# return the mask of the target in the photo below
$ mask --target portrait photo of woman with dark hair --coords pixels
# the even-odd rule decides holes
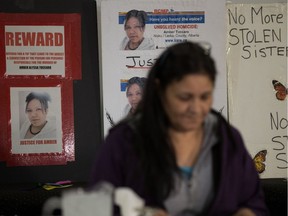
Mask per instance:
[[[25,113],[28,119],[22,124],[20,132],[20,139],[35,139],[52,138],[56,138],[56,124],[55,119],[48,119],[47,117],[49,105],[51,101],[51,97],[48,93],[44,92],[31,92],[26,96],[25,103],[26,101]]]
[[[143,91],[146,79],[145,77],[133,77],[128,80],[126,88],[126,96],[128,100],[128,104],[125,107],[123,111],[123,115],[124,117],[135,112],[136,109],[142,98]]]
[[[155,49],[155,45],[153,39],[151,38],[144,37],[145,27],[148,17],[146,12],[141,10],[137,10],[133,9],[128,12],[125,17],[124,25],[124,29],[126,33],[126,37],[122,40],[120,47],[120,50],[151,50]]]

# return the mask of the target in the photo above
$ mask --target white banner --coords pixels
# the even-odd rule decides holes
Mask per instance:
[[[276,178],[287,177],[287,142],[288,138],[287,133],[288,120],[287,111],[287,57],[288,53],[287,40],[287,4],[227,4],[228,46],[227,58],[228,66],[228,83],[229,119],[242,133],[248,149],[254,159],[260,174],[262,178]]]

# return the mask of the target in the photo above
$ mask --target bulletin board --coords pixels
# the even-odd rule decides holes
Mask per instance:
[[[5,18],[12,22],[20,22],[20,30],[15,27],[15,23],[11,23],[3,29],[10,34],[10,45],[17,45],[15,39],[13,44],[13,35],[19,37],[17,32],[23,32],[22,36],[30,37],[29,43],[36,42],[40,45],[45,42],[41,39],[46,36],[50,39],[50,45],[56,46],[51,53],[35,49],[30,53],[23,50],[24,56],[17,56],[17,61],[24,57],[28,62],[11,65],[3,63],[3,55],[5,51],[1,44],[1,78],[13,80],[9,84],[5,81],[0,82],[1,90],[0,97],[5,97],[5,104],[1,104],[1,110],[8,115],[0,115],[1,122],[7,122],[9,116],[17,120],[7,130],[0,129],[0,155],[2,159],[0,163],[1,183],[54,182],[62,180],[69,180],[77,182],[88,182],[97,149],[101,142],[100,109],[100,95],[97,34],[96,3],[92,0],[83,1],[77,0],[47,0],[32,1],[2,0],[0,4],[1,21],[5,23]],[[13,146],[6,145],[8,139],[12,140],[8,130],[18,127],[18,118],[20,124],[23,107],[20,103],[30,90],[44,91],[50,94],[53,101],[50,107],[53,111],[50,117],[54,117],[61,133],[69,135],[60,139],[43,139],[36,141],[49,143],[48,149],[24,148],[33,145],[22,141],[22,146]],[[64,35],[78,35],[80,39],[69,47],[63,46],[64,42],[69,43],[70,38]],[[81,18],[77,30],[77,25],[69,24],[69,16],[76,14]],[[28,25],[32,22],[36,27],[33,34],[29,33]],[[10,50],[7,57],[12,60],[15,56],[15,52]],[[34,55],[44,58],[35,63]],[[23,70],[27,79],[20,81]],[[17,43],[28,45],[28,41],[22,41],[18,40]],[[12,114],[8,113],[6,109],[12,105]],[[18,20],[10,17],[18,13]],[[57,156],[58,161],[50,160],[53,156]],[[37,84],[32,81],[45,78]],[[17,144],[17,129],[15,132],[15,144]],[[63,117],[64,121],[59,124],[59,118]],[[37,159],[34,156],[39,154],[43,157]],[[31,41],[35,35],[39,40]],[[74,152],[71,156],[63,152]],[[54,54],[58,57],[50,61]],[[36,32],[46,32],[46,35]],[[31,151],[28,156],[25,151]],[[36,74],[39,70],[43,74]],[[6,160],[8,154],[10,161]],[[42,19],[46,14],[46,20]],[[18,157],[18,153],[24,157]]]
[[[0,126],[5,135],[0,138],[1,142],[0,146],[1,150],[0,161],[6,161],[8,166],[64,165],[69,161],[74,161],[75,155],[73,96],[73,80],[81,80],[81,18],[79,13],[62,14],[20,13],[0,13],[0,54],[1,58],[0,79],[2,90],[0,99],[2,120]],[[70,99],[64,102],[64,98]]]

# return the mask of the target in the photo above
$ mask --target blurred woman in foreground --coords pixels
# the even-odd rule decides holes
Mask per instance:
[[[111,129],[103,144],[96,161],[93,178],[93,183],[104,181],[110,182],[116,187],[129,187],[145,200],[146,205],[160,209],[153,215],[166,215],[181,216],[188,215],[239,216],[268,215],[260,185],[258,174],[242,140],[240,133],[225,120],[219,113],[212,110],[213,93],[216,76],[216,68],[213,60],[207,51],[197,44],[190,42],[186,42],[171,46],[160,56],[150,71],[147,79],[143,97],[134,114],[128,117]]]

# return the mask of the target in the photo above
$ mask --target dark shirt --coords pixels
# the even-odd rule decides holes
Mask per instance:
[[[213,150],[214,172],[216,181],[215,184],[216,189],[215,193],[215,197],[208,211],[204,216],[220,216],[231,215],[236,212],[239,208],[244,207],[252,209],[257,216],[269,215],[265,202],[261,186],[259,177],[252,160],[244,145],[241,135],[236,129],[228,124],[224,118],[219,116],[219,129],[220,141]],[[131,127],[126,123],[121,123],[110,130],[109,134],[101,147],[93,170],[92,185],[102,181],[106,181],[111,183],[116,187],[129,187],[137,193],[141,198],[145,200],[146,205],[163,208],[163,204],[164,200],[156,200],[152,194],[145,191],[143,174],[139,168],[140,161],[135,152],[131,142],[133,133]]]

